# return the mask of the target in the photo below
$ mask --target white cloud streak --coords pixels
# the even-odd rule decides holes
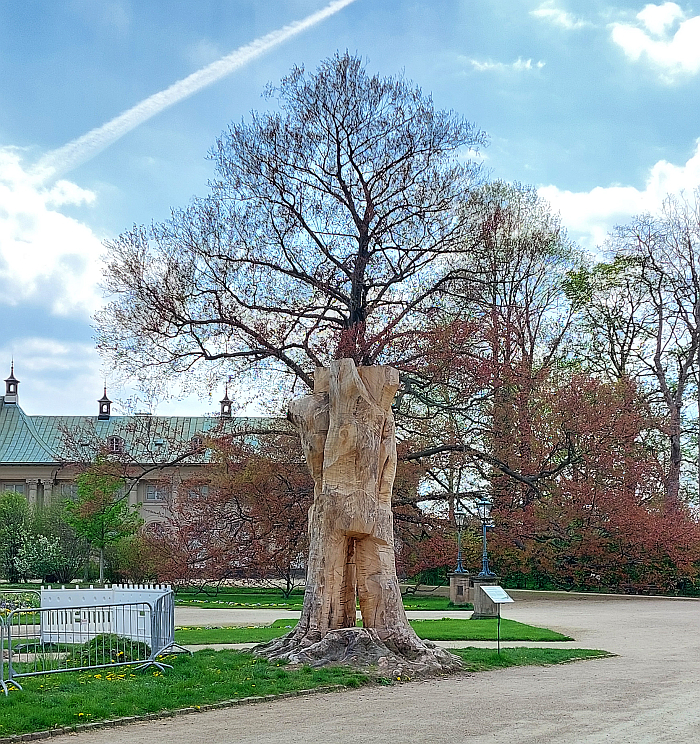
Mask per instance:
[[[508,71],[521,72],[544,68],[546,62],[540,61],[533,63],[532,59],[523,60],[522,58],[519,58],[512,63],[493,62],[489,61],[483,62],[470,58],[469,62],[476,71],[483,72],[488,72],[492,71],[501,72],[510,72]]]
[[[35,171],[41,178],[50,178],[67,172],[90,159],[141,124],[167,108],[192,95],[228,75],[287,40],[312,27],[343,9],[356,0],[334,0],[321,10],[255,40],[142,101],[138,104],[110,121],[61,147],[44,155],[36,165]]]
[[[586,249],[595,253],[603,244],[615,226],[626,223],[637,214],[658,212],[667,194],[678,194],[684,191],[689,192],[696,188],[700,182],[700,138],[694,153],[685,164],[679,166],[664,160],[659,161],[650,168],[643,190],[633,186],[615,185],[607,187],[596,187],[587,192],[573,192],[560,189],[553,185],[544,186],[538,189],[539,194],[549,202],[555,210],[560,212],[563,222],[573,237]]]

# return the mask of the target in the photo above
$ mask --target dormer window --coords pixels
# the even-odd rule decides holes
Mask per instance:
[[[122,454],[124,451],[124,441],[121,437],[117,436],[109,436],[107,439],[107,449],[110,454]]]
[[[191,438],[190,442],[190,446],[192,450],[198,452],[203,449],[204,441],[202,437],[198,435],[196,435]]]

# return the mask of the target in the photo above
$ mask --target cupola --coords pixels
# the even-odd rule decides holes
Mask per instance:
[[[221,406],[220,411],[220,416],[223,418],[231,418],[232,414],[232,402],[228,396],[228,386],[226,386],[225,394],[224,398],[220,402]]]
[[[111,405],[112,401],[107,397],[106,385],[104,389],[103,397],[97,401],[99,406],[98,420],[109,420],[111,415]]]
[[[9,377],[5,379],[6,387],[4,401],[7,404],[18,404],[18,388],[19,380],[16,379],[14,375],[14,363],[12,360],[11,368],[11,372]]]

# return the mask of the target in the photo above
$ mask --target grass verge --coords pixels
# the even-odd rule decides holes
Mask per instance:
[[[81,724],[203,706],[253,696],[274,695],[332,685],[355,687],[374,681],[389,683],[393,680],[378,680],[369,674],[342,667],[288,669],[283,665],[264,661],[246,653],[231,651],[200,651],[192,656],[182,655],[165,657],[174,667],[162,673],[155,669],[134,672],[128,668],[48,675],[22,679],[24,690],[12,690],[7,698],[0,694],[0,737],[74,726]],[[485,649],[461,649],[456,652],[465,660],[466,670],[472,672],[518,665],[547,665],[582,659],[609,656],[606,652],[576,649],[523,649],[503,649],[501,654]]]
[[[231,588],[221,589],[216,595],[206,595],[202,593],[179,590],[176,594],[176,606],[190,606],[205,609],[276,609],[301,610],[303,603],[303,590],[295,590],[288,598],[284,598],[280,592],[257,588]],[[473,609],[472,604],[455,606],[451,604],[448,597],[436,596],[418,596],[408,595],[403,598],[405,608],[412,610],[462,610],[469,611]]]
[[[431,620],[419,620],[410,622],[419,637],[428,640],[443,640],[447,641],[456,640],[497,640],[497,618],[463,620],[453,619]],[[500,631],[501,641],[519,641],[542,642],[568,641],[575,640],[570,637],[545,628],[533,626],[502,618]]]
[[[296,625],[296,620],[277,620],[273,624],[265,626],[231,627],[212,628],[198,627],[177,628],[175,632],[175,642],[187,645],[237,643],[263,643],[283,635]],[[410,621],[419,637],[428,640],[496,640],[497,634],[496,619],[467,620],[451,619],[425,620]],[[547,629],[528,625],[502,618],[501,625],[501,641],[570,641],[572,638]]]
[[[178,589],[175,596],[176,606],[189,606],[207,609],[275,609],[302,610],[304,589],[294,589],[289,597],[285,598],[281,591],[263,587],[234,587],[205,591]],[[407,595],[403,597],[405,609],[426,610],[473,610],[472,604],[455,606],[451,604],[448,597],[429,595],[424,596]],[[37,584],[22,584],[16,585],[2,584],[0,588],[0,595],[3,589],[18,589],[35,592],[41,587]]]
[[[451,649],[452,653],[461,657],[465,663],[465,672],[479,672],[514,666],[546,666],[590,659],[608,658],[615,655],[605,651],[589,649],[556,649],[518,647],[504,649],[498,654],[496,650],[471,648],[457,649]]]
[[[193,655],[171,655],[164,659],[174,667],[162,673],[155,668],[138,671],[126,667],[47,675],[21,679],[23,690],[12,690],[7,698],[0,694],[0,736],[31,732],[178,709],[206,705],[225,700],[255,696],[273,695],[332,684],[353,687],[366,683],[370,679],[368,675],[343,667],[287,669],[282,665],[255,658],[250,654],[233,651],[201,651]]]

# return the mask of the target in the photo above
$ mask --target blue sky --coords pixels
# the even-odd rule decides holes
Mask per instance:
[[[367,58],[370,70],[386,74],[401,72],[432,94],[437,106],[457,110],[490,135],[485,162],[493,178],[534,184],[560,214],[571,235],[584,247],[595,252],[611,228],[639,212],[655,210],[665,194],[700,186],[700,2],[646,4],[641,2],[573,0],[338,0],[329,8],[329,0],[147,0],[0,0],[0,373],[14,355],[22,406],[30,414],[94,414],[105,376],[113,399],[130,395],[101,363],[93,347],[90,316],[102,301],[100,289],[102,242],[135,224],[168,218],[170,208],[186,204],[194,194],[204,194],[213,168],[205,156],[227,123],[271,104],[260,97],[266,83],[278,81],[295,63],[314,70],[320,60],[346,48]],[[222,389],[160,403],[156,412],[200,414],[217,409]],[[170,87],[192,74],[188,98]],[[126,114],[120,128],[113,120],[141,103],[142,118]],[[262,39],[269,48],[256,56],[249,45]],[[161,110],[152,95],[161,94],[172,104]],[[206,67],[242,48],[238,55],[214,68]],[[307,28],[287,28],[306,19]],[[218,79],[203,87],[205,75]]]

